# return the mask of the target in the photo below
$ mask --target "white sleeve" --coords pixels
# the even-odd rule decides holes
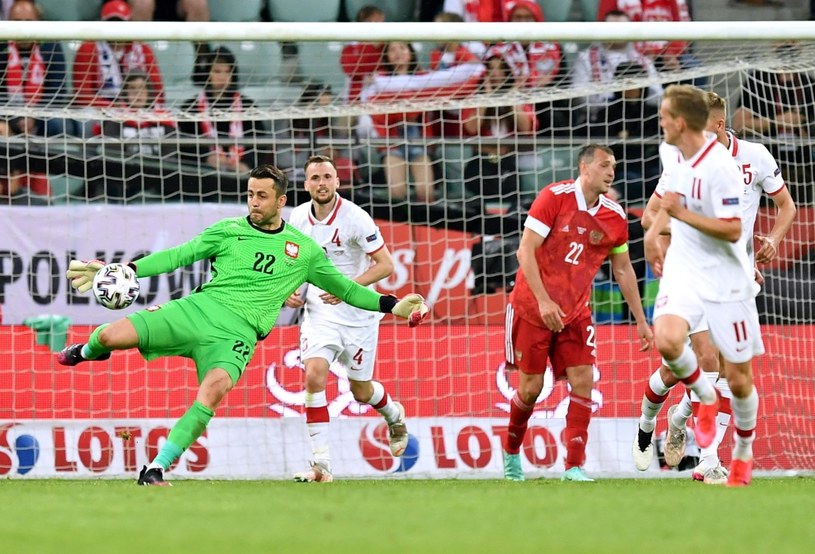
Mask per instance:
[[[757,144],[756,152],[757,174],[757,179],[763,190],[767,195],[772,195],[776,193],[786,185],[780,169],[776,161],[764,145]]]
[[[386,244],[377,225],[371,217],[363,213],[364,217],[358,217],[355,229],[356,239],[360,248],[367,254],[370,254],[381,249]]]
[[[662,168],[662,173],[655,189],[655,194],[661,198],[668,189],[667,187],[671,172],[679,163],[679,159],[677,151],[673,147],[662,141],[659,148],[659,155]]]

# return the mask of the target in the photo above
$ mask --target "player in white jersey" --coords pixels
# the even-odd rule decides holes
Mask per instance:
[[[703,319],[707,322],[712,340],[720,352],[733,398],[731,404],[736,431],[732,465],[727,486],[744,486],[750,483],[752,468],[752,451],[759,399],[752,381],[752,357],[764,353],[753,289],[753,271],[746,250],[746,238],[741,235],[743,179],[730,153],[713,134],[705,135],[709,110],[706,93],[691,86],[671,86],[666,93],[660,108],[660,122],[667,143],[678,147],[684,161],[670,171],[659,211],[645,237],[646,257],[656,276],[661,278],[654,314],[657,347],[674,375],[699,396],[700,401],[696,437],[700,447],[708,447],[715,438],[719,396],[712,384],[701,376],[696,357],[686,341],[688,333]],[[658,235],[671,220],[671,245],[666,254]]]
[[[742,233],[747,239],[747,249],[752,263],[770,263],[777,254],[777,246],[787,233],[795,216],[796,208],[775,161],[763,145],[741,140],[726,130],[726,103],[717,93],[707,92],[709,112],[707,131],[715,133],[722,144],[727,147],[743,176],[744,192],[743,200]],[[692,479],[710,484],[725,484],[728,471],[721,465],[718,455],[718,448],[724,437],[731,416],[730,403],[731,394],[725,378],[719,375],[719,354],[710,343],[706,322],[702,322],[698,328],[691,331],[690,337],[705,377],[715,383],[722,397],[717,423],[717,433],[712,445],[701,449],[701,461],[692,474]],[[652,374],[645,388],[638,434],[632,449],[636,467],[644,471],[651,465],[653,450],[651,439],[657,416],[670,391],[678,382],[664,363]],[[678,465],[685,454],[686,435],[685,426],[692,413],[692,401],[699,401],[692,395],[683,395],[681,403],[668,411],[668,431],[665,447],[665,461],[670,466]],[[681,153],[673,146],[664,143],[659,147],[663,168],[663,175],[655,193],[649,201],[643,216],[643,226],[647,229],[659,207],[659,200],[664,192],[664,182],[672,167],[682,161]],[[767,236],[755,235],[761,246],[755,257],[751,238],[762,192],[767,193],[773,200],[778,210],[773,228]],[[756,268],[756,277],[760,281],[761,275]]]
[[[304,482],[332,482],[329,447],[329,413],[325,391],[330,365],[338,361],[347,371],[351,391],[355,400],[373,406],[385,419],[389,427],[390,448],[393,456],[402,456],[408,442],[404,409],[400,403],[393,401],[380,382],[372,380],[377,345],[380,316],[368,313],[343,303],[331,294],[311,285],[304,291],[296,291],[286,302],[286,306],[294,308],[304,307],[304,318],[300,330],[301,358],[305,367],[305,400],[306,420],[313,456],[311,468],[304,472],[295,474],[294,480]],[[293,209],[288,223],[308,235],[324,248],[327,255],[342,273],[363,285],[370,286],[393,273],[393,260],[380,232],[370,215],[354,204],[338,195],[339,181],[333,159],[323,156],[312,156],[305,164],[305,187],[312,200]]]

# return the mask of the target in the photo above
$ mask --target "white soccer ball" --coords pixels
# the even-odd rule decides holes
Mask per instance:
[[[120,310],[128,307],[138,298],[140,291],[140,285],[134,271],[127,265],[116,263],[107,265],[98,271],[94,277],[92,290],[97,302],[101,305],[112,310]]]

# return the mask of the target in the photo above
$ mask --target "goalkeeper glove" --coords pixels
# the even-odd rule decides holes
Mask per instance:
[[[391,310],[391,314],[407,319],[409,327],[414,327],[420,324],[429,314],[429,307],[425,304],[422,296],[418,294],[413,293],[407,295],[396,303]]]
[[[93,287],[93,280],[97,272],[105,266],[105,263],[99,260],[84,261],[76,260],[70,260],[69,267],[66,275],[71,281],[71,286],[81,293],[85,293]]]

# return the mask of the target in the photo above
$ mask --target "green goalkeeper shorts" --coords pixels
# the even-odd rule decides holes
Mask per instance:
[[[192,359],[196,365],[199,385],[210,370],[220,368],[226,370],[235,385],[253,354],[257,338],[256,332],[246,321],[202,293],[196,293],[186,297],[144,309],[127,316],[136,329],[139,339],[139,350],[146,360],[169,356],[180,356]]]

